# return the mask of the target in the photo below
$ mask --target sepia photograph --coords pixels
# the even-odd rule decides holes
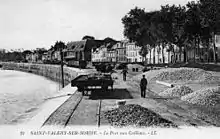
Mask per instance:
[[[187,138],[197,139],[220,138],[220,118],[220,0],[215,0],[0,0],[0,139],[44,139],[95,138],[129,138],[166,139]]]

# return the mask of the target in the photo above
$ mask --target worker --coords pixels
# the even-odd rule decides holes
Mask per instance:
[[[126,68],[125,67],[122,71],[123,75],[123,80],[126,81],[126,77],[127,73],[128,73]]]
[[[146,94],[147,82],[148,84],[146,77],[145,79],[145,75],[143,75],[143,79],[142,77],[140,84],[141,93],[141,97],[145,98]]]

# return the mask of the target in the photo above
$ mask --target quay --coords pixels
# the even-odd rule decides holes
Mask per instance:
[[[121,100],[125,101],[126,105],[131,104],[136,104],[155,112],[164,118],[174,123],[180,127],[183,126],[211,126],[220,124],[217,120],[212,121],[204,120],[197,116],[201,112],[199,108],[187,104],[177,98],[164,98],[158,95],[159,90],[169,88],[168,86],[164,86],[161,84],[151,83],[146,93],[146,98],[140,98],[139,86],[138,82],[133,79],[131,75],[129,75],[127,80],[123,81],[122,77],[120,72],[112,73],[112,78],[115,79],[114,84],[114,89],[109,92],[101,92],[91,93],[95,95],[83,96],[82,93],[76,87],[72,87],[70,83],[72,79],[82,74],[86,74],[96,72],[92,69],[82,70],[68,67],[64,67],[64,76],[66,85],[63,89],[59,91],[59,95],[48,98],[42,106],[41,111],[29,121],[24,124],[28,125],[41,128],[52,126],[62,127],[62,128],[74,126],[96,126],[94,127],[112,126],[109,122],[105,117],[105,112],[118,108],[119,108],[117,102]],[[26,72],[30,72],[47,77],[53,80],[58,81],[60,80],[60,66],[37,64],[25,64],[19,63],[15,64],[3,63],[3,68],[7,69],[24,71]]]

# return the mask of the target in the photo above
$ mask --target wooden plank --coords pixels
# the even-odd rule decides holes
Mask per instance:
[[[157,79],[156,83],[164,85],[172,88],[173,87],[175,86],[172,84],[161,81],[158,81]]]

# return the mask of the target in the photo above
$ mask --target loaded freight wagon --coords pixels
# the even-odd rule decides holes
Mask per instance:
[[[86,90],[88,94],[88,91],[101,90],[103,91],[101,92],[106,92],[109,88],[110,86],[113,91],[113,86],[114,82],[110,74],[94,73],[92,74],[84,75],[80,75],[73,80],[71,81],[71,85],[72,87],[75,86],[79,89],[77,90],[83,93],[84,96]]]

